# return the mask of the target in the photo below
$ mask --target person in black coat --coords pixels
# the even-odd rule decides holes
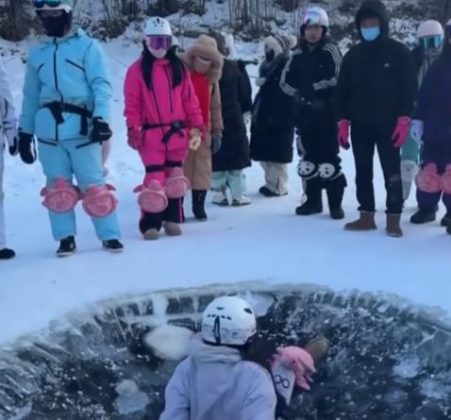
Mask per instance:
[[[260,67],[257,83],[260,89],[254,102],[251,129],[251,138],[250,147],[252,160],[260,162],[265,174],[266,184],[260,188],[259,192],[266,197],[276,197],[286,195],[288,191],[288,163],[292,162],[293,154],[294,122],[294,98],[285,94],[280,87],[280,80],[282,72],[288,62],[290,49],[294,47],[297,41],[287,36],[268,36],[264,41],[265,59]]]
[[[377,148],[384,175],[387,194],[386,206],[387,210],[387,224],[386,229],[389,236],[399,237],[403,234],[399,224],[403,206],[403,195],[400,168],[400,148],[407,138],[416,90],[416,78],[410,51],[402,44],[389,37],[389,22],[384,4],[379,0],[367,0],[362,3],[356,17],[356,23],[362,42],[353,47],[345,56],[341,69],[337,91],[339,142],[342,147],[349,148],[348,137],[350,128],[356,171],[357,198],[359,202],[360,218],[344,227],[348,230],[370,230],[377,229],[374,218],[375,202],[373,184],[373,160],[375,146]]]
[[[322,189],[325,188],[328,196],[330,214],[333,219],[344,219],[342,201],[347,180],[341,170],[337,137],[336,116],[333,102],[341,60],[341,55],[337,47],[331,43],[327,36],[329,21],[326,11],[319,6],[310,6],[304,11],[302,18],[300,47],[293,55],[286,67],[282,76],[281,85],[284,92],[296,98],[298,103],[298,117],[296,122],[300,134],[302,147],[304,155],[299,164],[298,173],[305,182],[305,193],[308,199],[296,209],[296,215],[310,215],[323,212]]]
[[[221,78],[219,83],[221,96],[223,125],[222,142],[221,148],[213,157],[212,189],[216,191],[213,203],[219,205],[229,205],[227,192],[229,189],[232,200],[232,205],[237,206],[250,204],[251,200],[245,195],[246,188],[245,177],[243,169],[251,165],[249,143],[243,115],[252,110],[251,84],[243,62],[225,59]],[[212,33],[217,41],[219,50],[225,57],[229,56],[233,48],[233,38],[220,33]]]

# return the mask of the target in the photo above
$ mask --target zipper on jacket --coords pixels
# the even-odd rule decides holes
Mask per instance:
[[[54,80],[55,88],[59,95],[60,95],[60,100],[62,104],[63,101],[63,96],[60,91],[59,88],[57,72],[57,55],[58,45],[56,37],[54,40],[54,47],[55,45],[53,56],[53,62]],[[59,142],[59,134],[58,125],[55,120],[55,141]]]
[[[172,94],[172,82],[167,68],[165,65],[164,69],[168,82],[168,88],[169,86],[168,93],[169,97],[170,107],[171,114],[173,113],[173,109]]]
[[[159,124],[164,124],[164,122],[162,120],[158,104],[157,98],[155,94],[155,92],[153,86],[152,87],[152,93],[154,100],[155,105],[159,120]],[[161,127],[160,129],[162,133],[163,137],[165,133],[164,128],[165,127]]]

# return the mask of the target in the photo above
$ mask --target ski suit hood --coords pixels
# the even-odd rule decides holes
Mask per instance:
[[[189,357],[178,365],[166,389],[165,396],[165,410],[159,420],[223,420],[227,418],[232,418],[237,420],[244,419],[274,420],[275,416],[276,398],[275,389],[269,372],[262,367],[252,362],[243,361],[239,350],[231,347],[209,345],[204,343],[199,335],[193,338],[189,347]]]
[[[389,19],[387,11],[385,5],[379,0],[365,0],[361,5],[358,11],[356,16],[355,23],[357,29],[359,33],[360,38],[362,38],[361,33],[361,24],[364,19],[369,18],[377,17],[381,22],[381,37],[389,37]]]

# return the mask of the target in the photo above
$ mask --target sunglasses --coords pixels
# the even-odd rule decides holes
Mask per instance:
[[[146,43],[149,49],[155,50],[168,50],[171,48],[172,44],[172,37],[170,36],[162,36],[158,35],[158,36],[151,35],[146,37]]]
[[[436,36],[432,36],[424,37],[420,38],[420,42],[422,47],[426,49],[435,49],[441,47],[443,43],[443,37],[439,35],[434,35]]]

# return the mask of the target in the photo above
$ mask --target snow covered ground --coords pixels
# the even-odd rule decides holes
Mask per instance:
[[[326,215],[303,218],[294,216],[294,210],[300,199],[300,183],[293,164],[290,170],[290,195],[279,199],[266,199],[256,194],[262,183],[262,172],[257,164],[247,171],[249,192],[254,204],[245,208],[219,208],[209,205],[207,209],[210,217],[207,223],[188,222],[183,226],[184,234],[181,238],[162,237],[159,241],[150,243],[142,241],[137,228],[138,209],[133,189],[141,180],[142,168],[135,152],[127,147],[122,112],[122,82],[126,66],[138,55],[138,47],[123,37],[106,45],[114,81],[113,124],[115,133],[110,168],[110,180],[116,187],[119,200],[119,216],[126,248],[122,255],[111,255],[102,251],[88,218],[79,210],[78,254],[68,259],[57,259],[54,255],[56,245],[51,238],[46,212],[40,204],[39,192],[44,182],[39,164],[27,167],[17,159],[6,159],[6,212],[9,244],[17,250],[18,256],[14,261],[0,264],[0,342],[11,342],[17,337],[46,327],[51,321],[61,319],[67,313],[98,301],[162,289],[258,280],[269,284],[294,283],[311,283],[328,286],[335,290],[352,289],[396,295],[413,303],[439,309],[446,318],[451,311],[451,239],[437,223],[424,227],[409,225],[408,220],[416,205],[413,196],[408,202],[403,224],[405,239],[390,239],[384,233],[384,186],[379,169],[376,178],[379,231],[372,233],[351,233],[343,231],[343,223],[330,220]],[[352,154],[343,154],[345,172],[351,184],[346,192],[344,205],[348,220],[357,216]],[[12,79],[17,107],[21,102],[21,89],[24,69],[19,54],[6,56],[6,66]],[[256,46],[240,44],[237,52],[247,55],[257,53]],[[255,74],[256,68],[249,68]]]

